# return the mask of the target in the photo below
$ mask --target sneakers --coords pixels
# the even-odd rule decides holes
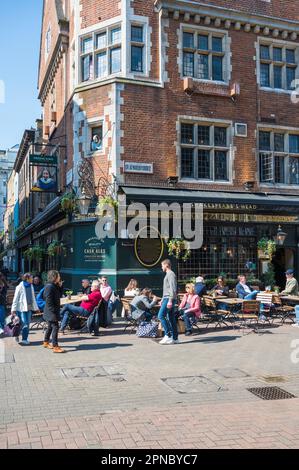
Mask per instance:
[[[53,347],[53,352],[56,353],[65,353],[65,349],[64,351],[61,347],[57,346],[55,347]]]
[[[171,338],[166,335],[165,335],[161,341],[158,343],[162,345],[167,344],[173,339]]]
[[[0,326],[0,334],[1,336],[4,332],[4,331]]]
[[[176,340],[172,340],[172,343],[169,344],[179,344],[180,342],[180,340],[178,339]]]
[[[30,341],[28,340],[23,340],[18,343],[21,345],[29,346],[30,345]]]
[[[53,349],[53,345],[48,342],[44,342],[43,345],[43,347],[49,349]]]
[[[189,336],[192,335],[192,331],[188,330],[185,332],[185,336]]]

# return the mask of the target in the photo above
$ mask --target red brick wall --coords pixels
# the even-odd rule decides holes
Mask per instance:
[[[81,18],[81,27],[85,28],[106,20],[112,18],[121,14],[120,7],[120,0],[100,0],[102,1],[94,0],[80,0],[80,4],[82,5]]]

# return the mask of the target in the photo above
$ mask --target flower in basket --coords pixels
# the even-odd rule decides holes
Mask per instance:
[[[167,244],[168,249],[168,253],[170,256],[174,256],[176,259],[180,260],[185,261],[190,258],[191,254],[191,250],[190,250],[188,242],[182,239],[171,239]]]

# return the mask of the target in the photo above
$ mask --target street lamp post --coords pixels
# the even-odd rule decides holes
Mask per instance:
[[[284,243],[287,236],[287,233],[283,231],[280,225],[279,225],[278,229],[277,234],[275,237],[275,241],[277,245],[282,246]]]

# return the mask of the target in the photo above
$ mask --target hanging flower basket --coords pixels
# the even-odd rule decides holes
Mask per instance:
[[[45,250],[43,247],[37,246],[33,246],[35,247],[28,248],[24,253],[24,257],[30,261],[31,261],[35,260],[40,262],[41,261],[43,260],[45,254]]]
[[[95,212],[97,216],[102,217],[106,216],[107,214],[107,209],[111,207],[114,211],[115,216],[115,220],[117,221],[118,211],[119,204],[117,200],[116,200],[110,196],[106,196],[99,199]]]
[[[174,256],[177,260],[180,260],[185,261],[189,259],[191,255],[191,250],[190,250],[188,242],[182,239],[171,239],[167,244],[168,249],[168,253],[170,256]]]
[[[71,214],[76,210],[77,206],[77,201],[76,197],[74,193],[68,192],[70,193],[65,193],[60,202],[60,206],[62,211],[67,214]]]
[[[48,246],[47,252],[48,256],[52,257],[59,256],[63,255],[66,256],[66,249],[65,245],[62,242],[54,241]]]
[[[261,259],[267,259],[271,261],[273,261],[272,260],[277,248],[275,241],[271,239],[265,238],[263,238],[259,240],[258,245],[258,257]]]

